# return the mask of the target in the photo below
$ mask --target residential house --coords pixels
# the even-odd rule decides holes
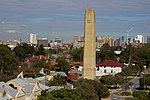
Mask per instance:
[[[121,72],[123,67],[126,66],[124,64],[119,62],[115,60],[104,60],[102,63],[98,64],[97,63],[96,70],[96,77],[100,77],[106,75],[114,75]]]
[[[17,90],[18,90],[22,89],[25,94],[26,100],[37,100],[38,95],[40,95],[42,90],[50,89],[49,88],[49,87],[44,85],[40,83],[39,82],[37,79],[29,78],[25,78],[21,79],[19,78],[15,78],[17,79],[13,79],[7,82],[8,85]]]
[[[0,100],[25,100],[25,94],[22,89],[18,89],[18,90],[13,88],[7,84],[3,82],[0,82]]]
[[[101,76],[108,75],[114,75],[121,72],[123,67],[126,65],[115,60],[106,60],[101,63],[99,64],[96,64],[95,70],[96,68],[96,77],[100,78]],[[75,63],[71,65],[71,68],[70,73],[74,73],[79,74],[77,73],[82,73],[83,67],[83,63],[81,62],[77,62],[79,63]]]

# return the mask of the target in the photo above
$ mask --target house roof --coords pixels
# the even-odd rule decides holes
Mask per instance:
[[[16,79],[9,80],[16,84],[20,86],[20,87],[24,87],[24,86],[28,85],[28,83],[19,78],[14,78]]]
[[[51,88],[47,86],[40,83],[39,82],[39,87],[43,90],[47,90]]]
[[[70,80],[78,80],[79,76],[78,74],[72,74],[69,76],[67,76],[67,79]]]
[[[33,89],[34,89],[35,85],[26,85],[23,89],[24,92],[27,93],[32,93]]]
[[[1,91],[5,90],[7,94],[8,93],[10,96],[15,97],[17,95],[18,91],[19,90],[14,89],[7,84],[3,82],[0,82],[0,91]]]
[[[38,81],[39,83],[39,80],[31,78],[25,78],[22,80],[28,83],[35,83],[35,85]]]
[[[72,66],[76,65],[83,66],[83,62],[72,62],[71,61],[70,66]]]
[[[52,74],[51,75],[51,76],[55,76],[60,75],[64,77],[67,77],[67,74],[64,72],[56,72]]]
[[[62,89],[65,87],[63,86],[51,86],[50,89],[50,91]]]
[[[119,67],[126,66],[124,64],[119,62],[115,60],[105,60],[101,63],[96,65],[101,66],[112,66]]]

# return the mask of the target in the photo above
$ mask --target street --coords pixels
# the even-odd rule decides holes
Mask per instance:
[[[126,92],[124,91],[133,93],[135,91],[135,87],[136,89],[139,85],[139,81],[140,77],[136,77],[138,76],[135,77],[130,81],[127,83],[127,86],[119,89],[115,89],[111,91],[113,92],[110,92],[109,99],[110,100],[126,100],[124,99],[129,97],[126,96],[119,96],[115,94],[117,93]],[[131,85],[129,85],[129,83],[134,83]],[[128,88],[127,89],[127,87],[128,87]]]

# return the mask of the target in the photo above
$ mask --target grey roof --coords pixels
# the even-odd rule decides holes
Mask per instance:
[[[40,83],[39,82],[39,80],[31,78],[25,78],[23,79],[17,78],[12,80],[11,81],[22,87],[24,92],[27,93],[31,93],[32,92],[34,88],[37,83],[39,83],[39,86],[42,90],[45,90],[51,88],[47,86]],[[34,84],[29,84],[32,83]]]
[[[65,87],[63,86],[51,86],[50,89],[50,91],[62,89]]]
[[[40,83],[39,82],[39,87],[43,90],[47,90],[51,88],[47,86]]]
[[[4,82],[0,82],[0,87],[3,87],[13,89],[13,88],[9,86],[9,85]]]
[[[7,89],[7,91],[6,92],[13,97],[15,97],[18,92],[18,90],[14,89]]]
[[[26,85],[23,89],[24,92],[27,93],[31,93],[33,90],[35,86],[36,85]]]
[[[0,87],[0,92],[4,91],[5,89],[2,87]]]
[[[4,82],[0,82],[0,89],[1,91],[5,90],[6,92],[7,93],[13,97],[15,97],[18,92],[19,91],[11,87],[5,83]]]
[[[52,74],[51,75],[51,76],[55,76],[60,75],[66,77],[67,77],[67,74],[64,72],[56,72]]]
[[[26,86],[27,84],[28,86],[28,83],[19,78],[15,78],[17,79],[12,79],[13,82],[22,87]]]
[[[39,82],[39,80],[31,78],[25,78],[22,80],[28,83],[35,83]]]

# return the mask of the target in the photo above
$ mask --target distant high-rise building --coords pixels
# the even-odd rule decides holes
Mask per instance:
[[[110,45],[111,47],[114,46],[114,41],[112,37],[104,37],[100,36],[95,38],[97,39],[95,40],[96,44],[96,48],[101,48],[103,45],[104,44],[106,43]],[[77,35],[73,36],[73,47],[75,48],[79,48],[84,46],[84,37],[82,36]]]
[[[149,43],[150,45],[150,36],[147,36],[147,43]]]
[[[84,38],[85,37],[76,35],[74,36],[73,37],[73,47],[75,48],[79,48],[84,46]]]
[[[63,40],[59,38],[56,38],[54,42],[54,45],[60,47],[63,45]]]
[[[84,23],[84,51],[83,64],[84,68],[83,66],[83,78],[85,79],[89,79],[94,80],[96,77],[95,69],[96,63],[96,44],[95,29],[95,12],[93,8],[88,8],[85,10]]]
[[[115,47],[119,47],[124,45],[124,37],[123,36],[119,38],[114,41],[114,45]]]
[[[36,45],[37,43],[36,34],[32,33],[30,33],[29,38],[30,45],[31,44]]]
[[[137,35],[133,40],[134,43],[144,43],[144,37],[141,35]]]
[[[44,47],[48,47],[48,39],[46,38],[39,38],[37,41],[37,46],[43,45]]]
[[[106,43],[109,44],[110,47],[114,46],[114,41],[112,37],[105,37],[99,36],[101,37],[97,37],[96,42],[96,46],[97,48],[101,48],[103,45],[104,44]]]

